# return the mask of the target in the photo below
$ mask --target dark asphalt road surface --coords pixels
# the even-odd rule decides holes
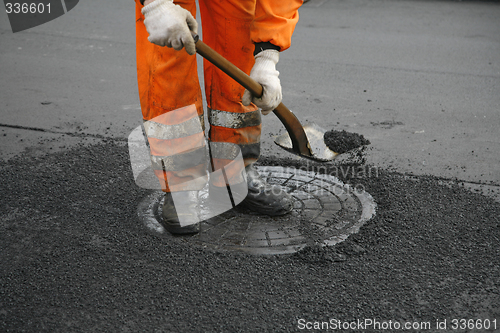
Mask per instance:
[[[351,0],[347,1],[311,0],[301,8],[301,16],[290,49],[283,53],[278,66],[286,103],[303,123],[314,122],[328,129],[363,134],[371,143],[370,148],[341,157],[335,162],[320,166],[292,158],[273,144],[271,137],[284,130],[275,116],[264,117],[262,163],[314,168],[319,172],[332,173],[348,184],[363,186],[377,203],[377,215],[346,241],[330,248],[308,247],[298,254],[278,256],[256,256],[207,250],[178,237],[173,242],[147,232],[136,216],[137,205],[149,192],[134,185],[125,139],[141,121],[136,81],[133,1],[85,0],[57,20],[13,35],[5,13],[0,10],[0,248],[0,332],[299,332],[301,319],[308,322],[336,320],[351,321],[370,319],[386,322],[434,323],[447,319],[447,330],[422,329],[411,332],[485,332],[473,329],[452,330],[452,319],[496,320],[496,331],[500,331],[500,146],[498,126],[500,119],[500,6],[496,3],[476,1]],[[351,174],[353,160],[378,173]]]
[[[258,256],[215,252],[191,245],[182,238],[169,242],[147,233],[136,216],[137,203],[149,192],[135,187],[128,162],[127,148],[124,142],[111,142],[35,158],[17,158],[1,164],[1,251],[0,278],[2,282],[0,308],[0,331],[57,332],[117,331],[134,332],[282,332],[299,331],[299,320],[314,321],[376,319],[380,321],[423,322],[459,318],[500,320],[500,228],[500,204],[479,194],[475,194],[458,186],[439,185],[439,180],[432,177],[406,177],[400,173],[383,171],[361,178],[344,178],[348,184],[362,184],[378,203],[377,216],[344,243],[332,248],[309,248],[297,254],[281,256]],[[305,166],[299,162],[264,159],[262,163]],[[341,166],[329,163],[329,169],[321,168],[322,172],[332,172]]]

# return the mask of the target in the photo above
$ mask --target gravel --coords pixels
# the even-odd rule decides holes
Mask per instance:
[[[324,137],[325,144],[333,151],[339,153],[339,154],[347,152],[353,149],[360,148],[358,147],[369,145],[370,141],[360,134],[348,132],[344,130],[340,131],[335,130],[332,130],[325,132]]]
[[[3,177],[0,183],[0,240],[2,257],[0,264],[0,331],[55,332],[113,331],[136,332],[283,332],[298,331],[298,321],[361,320],[434,322],[456,318],[497,320],[497,329],[500,324],[500,204],[479,194],[470,192],[457,185],[443,185],[433,176],[413,177],[363,164],[322,164],[284,159],[262,158],[261,164],[296,166],[336,175],[346,183],[363,186],[377,201],[377,215],[356,234],[334,247],[311,246],[296,254],[279,256],[254,256],[237,253],[215,252],[187,243],[182,236],[172,241],[150,235],[140,224],[136,214],[137,203],[150,192],[134,186],[126,147],[123,143],[106,142],[102,144],[36,158],[20,158],[0,164]],[[339,172],[343,168],[355,168],[355,172]]]

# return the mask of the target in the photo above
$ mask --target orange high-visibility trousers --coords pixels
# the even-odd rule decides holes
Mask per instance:
[[[141,11],[143,6],[136,0],[136,37],[137,71],[140,102],[151,152],[153,168],[162,185],[163,191],[197,190],[202,188],[201,182],[188,182],[204,175],[205,164],[196,158],[188,159],[191,163],[178,165],[168,168],[176,163],[164,163],[167,159],[202,150],[203,128],[188,126],[199,120],[203,124],[203,114],[202,95],[197,73],[196,57],[188,55],[185,50],[177,51],[170,48],[158,46],[149,42]],[[284,50],[290,46],[292,33],[298,20],[298,10],[303,0],[278,1],[262,0],[199,0],[204,42],[242,70],[248,74],[254,63],[254,42],[270,42]],[[215,169],[222,167],[235,158],[235,149],[230,149],[236,145],[240,148],[245,164],[249,165],[257,160],[260,154],[260,143],[261,125],[260,112],[255,105],[244,106],[240,102],[245,89],[205,59],[204,64],[205,93],[207,100],[210,129],[211,152]],[[180,0],[174,2],[191,12],[196,17],[196,0]],[[161,116],[172,111],[172,116],[166,118]],[[229,171],[229,177],[238,177]],[[155,135],[148,134],[149,127]],[[175,133],[183,133],[177,138]]]

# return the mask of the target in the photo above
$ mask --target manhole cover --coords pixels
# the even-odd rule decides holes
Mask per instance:
[[[351,234],[358,232],[359,228],[374,215],[376,205],[372,197],[361,188],[353,187],[343,183],[335,177],[298,169],[275,166],[261,166],[256,168],[268,182],[285,186],[295,199],[294,210],[285,216],[271,217],[236,208],[203,222],[200,233],[190,236],[173,236],[166,231],[158,221],[161,217],[161,207],[164,192],[155,192],[143,199],[138,208],[138,214],[147,229],[157,234],[175,241],[179,239],[208,248],[216,250],[242,251],[255,254],[278,254],[293,253],[312,242],[333,245],[344,240]]]

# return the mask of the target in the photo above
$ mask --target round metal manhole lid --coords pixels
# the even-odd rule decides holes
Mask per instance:
[[[268,183],[277,184],[285,187],[295,200],[293,212],[283,216],[270,217],[236,207],[222,214],[202,222],[200,226],[201,231],[197,234],[188,236],[174,236],[167,232],[160,223],[163,192],[155,192],[144,198],[139,205],[138,212],[139,217],[146,228],[155,234],[176,241],[180,238],[184,241],[214,250],[241,251],[254,254],[283,254],[296,252],[308,244],[315,243],[326,245],[334,245],[344,240],[351,234],[356,233],[363,224],[374,216],[376,204],[371,196],[361,188],[353,187],[340,181],[336,177],[293,168],[286,168],[278,166],[260,166],[256,168]]]

